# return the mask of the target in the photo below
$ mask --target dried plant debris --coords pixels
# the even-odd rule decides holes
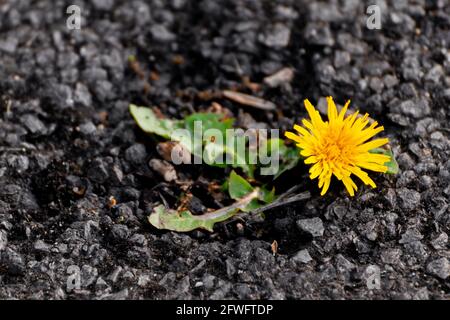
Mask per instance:
[[[242,93],[234,91],[229,90],[225,90],[224,89],[223,94],[224,97],[240,104],[256,108],[267,111],[273,111],[277,109],[277,106],[273,103],[267,100],[262,99],[257,97]]]

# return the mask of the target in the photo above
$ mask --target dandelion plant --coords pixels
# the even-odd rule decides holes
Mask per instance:
[[[286,137],[296,142],[301,154],[305,158],[304,163],[312,166],[309,170],[311,180],[318,178],[318,185],[321,190],[321,195],[325,195],[329,187],[333,175],[343,183],[349,194],[353,197],[358,187],[351,177],[352,173],[366,184],[374,188],[377,186],[363,169],[384,173],[388,171],[387,164],[392,160],[389,155],[376,153],[370,151],[385,145],[390,141],[386,137],[367,141],[385,129],[374,121],[367,127],[370,121],[368,113],[360,118],[358,111],[346,116],[347,111],[350,101],[338,112],[332,97],[328,97],[328,121],[323,121],[319,113],[309,101],[305,99],[304,104],[310,118],[309,120],[303,119],[303,126],[295,125],[294,129],[299,133],[286,132]]]

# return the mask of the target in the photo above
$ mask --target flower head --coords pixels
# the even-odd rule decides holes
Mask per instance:
[[[301,149],[300,154],[305,157],[304,163],[312,165],[309,171],[311,180],[318,178],[318,186],[322,189],[321,196],[327,192],[333,175],[344,184],[349,194],[353,197],[357,187],[351,176],[353,174],[362,180],[365,184],[375,188],[376,186],[374,182],[363,169],[384,173],[389,169],[384,165],[391,159],[387,155],[371,153],[371,150],[382,146],[390,142],[386,137],[367,141],[385,129],[381,126],[377,127],[378,123],[374,122],[369,125],[369,115],[358,116],[358,112],[345,116],[350,102],[349,100],[339,113],[332,98],[328,96],[328,121],[323,121],[319,113],[307,99],[303,102],[311,120],[302,119],[303,126],[295,125],[294,129],[299,133],[286,132],[286,137],[296,142],[297,146]]]

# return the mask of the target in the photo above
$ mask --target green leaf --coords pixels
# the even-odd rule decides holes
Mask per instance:
[[[244,178],[232,171],[228,180],[228,191],[231,198],[235,200],[241,198],[255,190],[255,188],[247,181]],[[248,212],[256,209],[262,206],[261,202],[265,204],[275,201],[275,189],[270,190],[270,191],[265,188],[259,188],[258,195],[257,199],[252,200],[242,211]]]
[[[159,229],[181,232],[188,232],[197,229],[203,229],[212,232],[215,224],[226,220],[243,210],[254,200],[258,197],[259,191],[260,190],[256,189],[232,205],[212,212],[201,215],[193,215],[190,211],[186,210],[178,213],[176,210],[167,209],[162,205],[155,207],[150,216],[148,217],[150,224]]]
[[[248,147],[245,148],[245,152],[243,154],[237,147],[237,141],[234,146],[225,145],[225,156],[232,160],[229,163],[230,166],[235,169],[240,168],[248,177],[253,178],[256,164],[250,164],[248,156],[248,151],[249,153]]]
[[[222,115],[213,113],[194,113],[183,120],[159,119],[151,108],[141,107],[132,104],[129,106],[130,112],[141,129],[146,132],[155,134],[167,139],[171,139],[178,142],[188,151],[196,157],[201,158],[208,165],[224,168],[227,166],[237,169],[241,169],[246,176],[253,178],[256,168],[261,166],[261,163],[255,163],[249,160],[258,159],[258,150],[249,148],[247,141],[248,137],[244,136],[234,136],[233,140],[227,141],[227,136],[226,131],[233,128],[234,119],[230,118],[226,118]],[[259,153],[270,157],[273,144],[278,155],[272,155],[279,157],[280,161],[279,166],[271,168],[263,174],[269,175],[273,175],[275,179],[286,171],[295,167],[301,158],[297,149],[288,147],[284,143],[282,139],[268,139],[265,144],[261,143]],[[203,135],[201,141],[196,142],[194,134],[196,121],[200,121]],[[243,150],[238,146],[244,146]]]
[[[245,159],[245,154],[243,155],[239,154],[236,150],[237,141],[240,141],[246,137],[236,138],[234,146],[227,145],[227,130],[233,128],[234,119],[230,118],[224,118],[224,115],[209,113],[196,113],[189,116],[185,119],[185,128],[190,132],[192,137],[194,137],[196,126],[196,122],[200,122],[203,135],[202,139],[203,139],[202,143],[198,143],[196,147],[188,148],[195,155],[203,158],[204,162],[209,165],[224,168],[228,165],[234,168],[241,168],[248,176],[253,177],[254,166],[250,165]],[[196,130],[201,130],[198,126]],[[228,162],[225,160],[227,159],[231,160]]]
[[[203,160],[207,165],[222,167],[222,168],[226,167],[225,160],[225,158],[226,146],[218,141],[214,141],[216,142],[208,142],[203,145]]]
[[[138,125],[144,132],[156,134],[166,139],[170,139],[172,132],[177,129],[182,128],[183,121],[178,120],[164,119],[159,119],[155,114],[152,109],[145,107],[140,107],[133,104],[130,104],[129,108],[130,112]]]
[[[275,192],[275,188],[272,188],[272,190],[269,190],[263,187],[260,190],[259,200],[267,204],[274,202],[276,199]]]
[[[224,116],[220,114],[210,113],[195,113],[185,118],[185,128],[193,132],[195,127],[195,122],[201,122],[203,132],[204,132],[210,129],[216,129],[221,132],[223,137],[225,137],[226,130],[233,128],[234,119],[230,118],[224,120]]]
[[[387,162],[383,165],[387,166],[388,170],[386,173],[391,174],[397,174],[399,171],[399,167],[394,155],[391,149],[380,148],[376,148],[369,151],[369,152],[377,154],[382,154],[386,155],[390,157],[390,161]]]
[[[174,210],[170,209],[166,209],[162,204],[154,209],[152,213],[149,217],[149,221],[155,228],[169,230],[180,232],[186,232],[191,231],[197,229],[204,229],[212,232],[215,223],[227,220],[235,214],[235,212],[230,212],[224,215],[220,218],[214,219],[200,219],[201,216],[197,216],[193,215],[190,211],[186,210],[179,213]]]
[[[253,191],[254,189],[249,182],[239,175],[234,171],[232,171],[229,178],[228,183],[228,189],[230,197],[235,200],[243,197]]]
[[[242,155],[236,147],[239,142],[245,144],[245,137],[237,137],[233,146],[228,145],[226,139],[226,131],[233,128],[234,119],[230,118],[224,118],[222,114],[208,113],[195,113],[187,117],[183,120],[159,119],[151,108],[141,107],[131,104],[129,108],[132,115],[140,128],[145,132],[155,134],[167,139],[171,139],[179,142],[188,151],[196,157],[201,158],[208,165],[224,168],[228,165],[234,168],[240,168],[244,173],[250,177],[254,176],[255,165],[249,164],[245,157],[248,156],[248,147]],[[198,134],[202,134],[201,141],[195,141],[196,125],[196,121],[201,122],[201,131],[198,127]],[[231,160],[228,162],[224,161],[227,159]]]
[[[220,187],[220,189],[222,192],[226,192],[229,188],[229,181],[227,180],[226,179]]]

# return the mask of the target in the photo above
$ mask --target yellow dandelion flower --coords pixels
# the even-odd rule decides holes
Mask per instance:
[[[370,150],[383,146],[390,141],[386,138],[381,138],[367,141],[385,129],[381,126],[377,127],[378,123],[374,122],[369,125],[369,114],[358,118],[358,111],[348,116],[346,114],[350,101],[348,101],[339,113],[332,98],[328,96],[328,121],[323,121],[319,113],[307,99],[303,102],[311,120],[302,119],[303,126],[295,125],[294,129],[299,133],[286,132],[286,137],[296,142],[297,146],[301,149],[300,154],[305,158],[304,163],[312,165],[309,171],[311,180],[318,178],[318,185],[323,196],[327,191],[333,175],[343,183],[350,195],[354,196],[357,186],[351,177],[352,173],[366,184],[374,188],[377,187],[374,182],[363,169],[385,173],[388,169],[385,165],[390,159],[388,155],[370,153]]]

